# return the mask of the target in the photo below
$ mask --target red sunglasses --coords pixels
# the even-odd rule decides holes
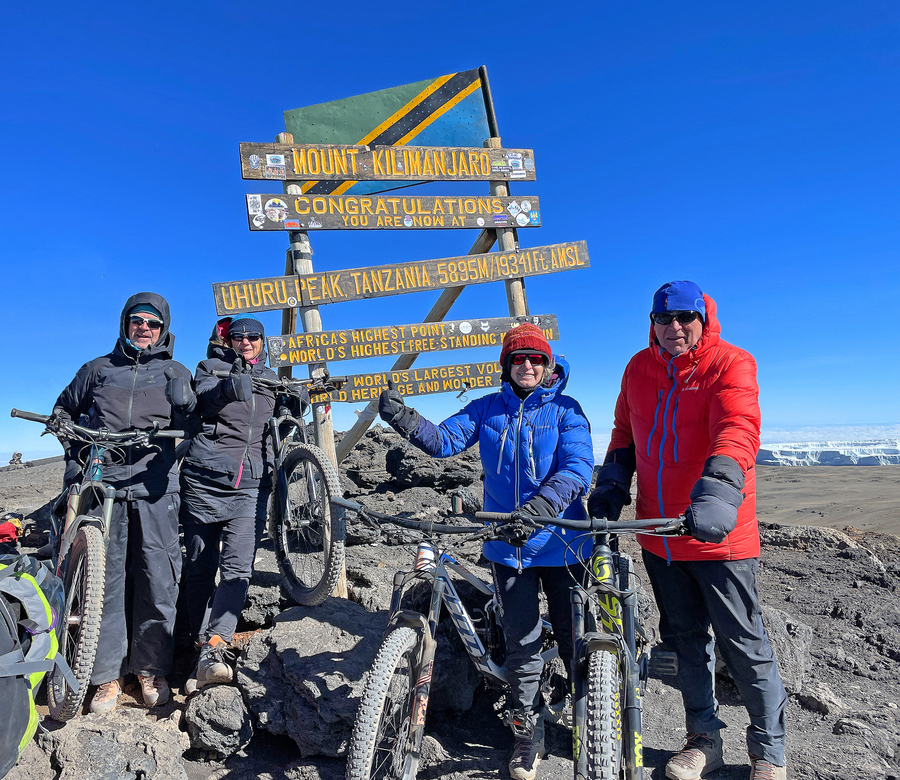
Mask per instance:
[[[533,366],[540,365],[544,365],[546,359],[544,355],[539,353],[534,353],[530,354],[526,353],[520,353],[511,355],[511,365],[523,365],[527,359]]]

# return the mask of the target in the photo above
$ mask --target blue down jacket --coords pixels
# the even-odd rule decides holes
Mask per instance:
[[[502,382],[501,391],[475,399],[460,411],[437,426],[423,418],[409,441],[433,457],[443,458],[454,455],[478,443],[484,474],[484,511],[511,512],[539,493],[557,509],[557,516],[582,519],[587,517],[581,498],[589,486],[594,463],[589,424],[579,404],[563,394],[569,374],[569,365],[563,358],[556,356],[555,382],[549,387],[538,387],[522,401],[507,382]],[[579,532],[552,527],[536,529],[522,549],[498,541],[486,542],[482,551],[488,560],[516,568],[534,566],[559,566],[577,560],[572,549],[566,554],[566,546]],[[579,557],[586,558],[590,552],[590,542],[579,548]]]

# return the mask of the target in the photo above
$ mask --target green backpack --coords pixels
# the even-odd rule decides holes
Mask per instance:
[[[39,721],[33,698],[47,672],[58,666],[71,686],[78,686],[63,657],[58,654],[59,645],[60,619],[64,605],[63,583],[42,563],[27,555],[0,555],[0,696],[5,716],[0,719],[0,778],[4,777],[17,761],[21,753],[35,734]]]

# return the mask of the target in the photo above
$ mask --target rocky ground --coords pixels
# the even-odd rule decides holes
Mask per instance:
[[[46,731],[31,743],[8,778],[191,778],[338,780],[344,773],[344,755],[364,676],[380,642],[393,572],[411,562],[415,547],[408,531],[378,532],[352,521],[348,528],[347,572],[351,600],[331,599],[317,608],[293,607],[280,592],[276,563],[269,542],[263,543],[237,643],[237,685],[208,688],[186,701],[179,693],[170,704],[148,712],[135,701],[133,687],[110,716],[85,715],[61,726],[45,718]],[[891,534],[856,529],[874,526],[896,532],[900,518],[900,470],[896,467],[835,467],[822,484],[822,468],[768,468],[759,469],[762,550],[759,583],[765,618],[790,697],[787,711],[789,777],[813,780],[900,778],[900,686],[897,681],[900,665],[900,538]],[[452,636],[442,628],[421,778],[505,778],[511,737],[497,717],[503,697],[483,687]],[[452,494],[458,494],[466,512],[477,508],[480,468],[476,452],[440,464],[420,456],[392,433],[376,428],[363,439],[342,467],[342,486],[347,496],[381,512],[436,518],[449,514]],[[682,745],[683,721],[679,695],[668,678],[650,678],[644,703],[645,778],[662,779],[665,760]],[[24,547],[38,546],[49,502],[61,483],[61,462],[0,472],[0,512],[19,509],[29,515]],[[744,780],[748,775],[743,735],[748,719],[725,672],[717,679],[724,730],[726,766],[708,776],[715,780]],[[539,779],[572,777],[569,733],[550,725]],[[657,618],[647,585],[639,603],[646,628],[654,630]],[[462,545],[457,554],[475,571],[484,574],[476,547]],[[867,526],[866,496],[876,496],[877,521]],[[171,676],[178,683],[192,659],[181,656],[179,673]],[[854,527],[828,528],[851,516]],[[637,576],[646,581],[637,554]]]

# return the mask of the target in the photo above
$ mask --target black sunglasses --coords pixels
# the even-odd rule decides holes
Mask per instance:
[[[259,341],[263,337],[258,333],[237,333],[233,334],[229,334],[229,338],[234,341],[241,341],[245,339],[252,343]]]
[[[130,323],[134,325],[139,326],[146,324],[147,327],[154,330],[158,330],[162,328],[163,322],[156,319],[150,319],[137,315],[130,315]]]
[[[685,311],[681,312],[669,312],[653,313],[649,316],[654,323],[662,325],[669,325],[676,320],[680,324],[684,325],[692,323],[700,316],[698,312],[694,311]]]

